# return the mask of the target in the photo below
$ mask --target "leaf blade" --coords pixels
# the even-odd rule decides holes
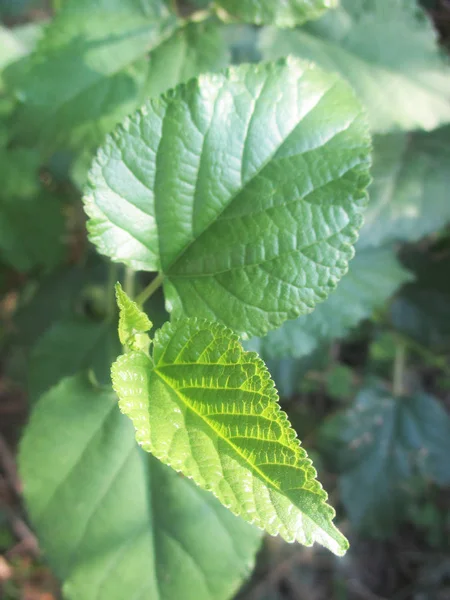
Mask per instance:
[[[244,352],[235,335],[221,325],[194,320],[188,320],[174,324],[167,324],[157,332],[154,342],[153,361],[142,352],[129,353],[121,356],[112,367],[113,386],[119,397],[119,407],[134,421],[137,442],[160,460],[193,479],[200,486],[213,492],[230,510],[274,535],[279,534],[289,541],[297,540],[307,545],[317,541],[339,555],[345,554],[348,544],[332,523],[334,512],[326,503],[327,496],[316,478],[316,473],[277,402],[277,394],[264,363],[253,353]]]
[[[91,240],[99,251],[138,270],[162,270],[167,304],[174,317],[195,316],[221,321],[243,335],[264,333],[285,320],[309,311],[329,294],[346,271],[366,202],[370,141],[362,111],[349,87],[336,78],[299,61],[287,59],[273,63],[232,68],[222,74],[201,77],[148,104],[110,138],[94,162],[84,200]]]

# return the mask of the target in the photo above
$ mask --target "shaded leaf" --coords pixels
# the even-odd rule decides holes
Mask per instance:
[[[415,274],[416,280],[406,285],[391,306],[390,314],[392,323],[397,330],[405,334],[417,342],[440,352],[450,349],[450,321],[449,317],[450,297],[449,261],[446,256],[435,258],[426,254],[413,253],[404,258],[405,263]]]
[[[293,31],[282,31],[272,28],[265,31],[260,44],[265,58],[274,58],[292,53],[313,61],[325,69],[339,73],[349,81],[368,110],[372,130],[381,134],[395,130],[433,129],[450,121],[450,72],[448,59],[438,45],[437,36],[430,19],[415,0],[341,0],[340,8],[328,12],[319,20],[312,23],[306,28]]]
[[[323,437],[329,452],[341,471],[340,484],[342,500],[355,527],[378,537],[388,536],[405,516],[404,507],[408,497],[408,488],[415,472],[420,471],[425,477],[443,485],[450,483],[450,470],[448,464],[448,457],[450,453],[450,418],[438,400],[424,393],[418,393],[411,397],[395,398],[381,387],[371,387],[361,391],[351,409],[338,415],[326,424],[323,431]]]
[[[275,2],[271,0],[216,0],[215,4],[225,10],[228,14],[228,16],[237,20],[260,25],[265,24],[275,25],[281,27],[293,27],[311,19],[315,19],[328,9],[337,6],[337,0],[285,0],[281,2]]]
[[[36,343],[31,353],[28,374],[28,382],[31,398],[35,401],[45,392],[57,384],[62,378],[74,375],[85,370],[92,370],[97,381],[102,384],[110,383],[110,367],[111,363],[120,351],[121,347],[117,339],[117,324],[115,320],[96,321],[79,315],[70,314],[52,325]]]
[[[442,228],[450,221],[450,205],[448,193],[450,186],[450,127],[445,127],[432,133],[396,134],[374,138],[374,147],[373,182],[369,189],[370,201],[365,216],[365,224],[361,232],[360,247],[377,246],[397,240],[406,241],[417,241],[422,237]]]
[[[346,271],[366,200],[365,188],[369,181],[369,137],[361,109],[348,86],[335,77],[292,58],[274,63],[239,66],[219,75],[202,76],[147,104],[109,138],[93,164],[85,200],[90,237],[100,252],[135,269],[162,271],[167,305],[175,317],[198,316],[223,322],[243,335],[261,334],[302,313],[307,313],[329,294]]]
[[[43,397],[36,406],[21,445],[20,470],[24,483],[24,493],[32,522],[52,567],[63,582],[64,596],[70,600],[119,600],[142,597],[158,600],[228,600],[252,568],[260,537],[260,533],[226,511],[215,498],[140,450],[135,442],[132,425],[119,412],[115,395],[110,390],[91,386],[85,377],[77,376],[63,381]]]
[[[151,0],[96,0],[65,0],[61,10],[49,26],[35,53],[25,62],[16,67],[11,67],[6,73],[6,83],[22,103],[17,115],[17,134],[25,138],[33,134],[33,141],[37,135],[45,150],[67,145],[85,150],[97,146],[103,138],[121,119],[141,105],[148,96],[161,93],[170,87],[206,68],[213,70],[224,65],[227,53],[216,28],[208,24],[185,24],[169,13],[165,3]]]
[[[212,491],[217,498],[234,513],[274,535],[279,534],[289,542],[298,541],[311,546],[315,540],[340,556],[345,553],[348,543],[331,522],[335,512],[326,504],[327,496],[316,477],[316,472],[279,406],[277,393],[266,367],[255,353],[244,352],[235,335],[223,326],[192,319],[166,325],[155,334],[152,359],[143,352],[130,352],[119,357],[112,367],[113,386],[119,397],[119,407],[134,421],[137,443],[160,460],[194,480],[200,487]]]
[[[402,267],[391,247],[359,250],[349,267],[349,271],[333,294],[311,314],[300,317],[296,321],[286,323],[257,342],[256,348],[266,357],[294,356],[299,358],[313,352],[321,343],[337,338],[343,337],[362,320],[371,316],[375,310],[383,305],[403,283],[411,279],[410,273]]]

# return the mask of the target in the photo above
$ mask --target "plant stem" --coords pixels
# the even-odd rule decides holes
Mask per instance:
[[[450,376],[450,368],[445,357],[437,355],[430,350],[425,347],[408,336],[407,335],[396,332],[396,337],[401,340],[403,344],[415,352],[420,355],[427,361],[436,368],[441,370]]]
[[[393,381],[393,391],[394,395],[398,397],[402,396],[405,392],[404,387],[404,380],[406,360],[406,345],[401,341],[397,344],[394,364]]]
[[[135,271],[128,267],[125,268],[124,285],[124,290],[127,295],[132,299],[134,298],[135,288]]]
[[[108,272],[107,293],[107,297],[106,306],[108,318],[114,315],[116,305],[115,300],[115,285],[117,280],[118,274],[118,267],[117,263],[110,262]]]
[[[164,279],[164,275],[160,272],[145,289],[137,296],[136,300],[137,304],[141,306],[154,294],[157,289],[161,286]]]
[[[62,3],[62,0],[52,0],[53,12],[56,14],[60,11]]]

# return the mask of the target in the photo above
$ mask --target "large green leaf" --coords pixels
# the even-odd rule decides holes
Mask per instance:
[[[221,321],[243,335],[263,333],[300,314],[309,312],[330,293],[347,269],[366,202],[370,142],[361,108],[348,86],[338,78],[293,58],[271,63],[238,66],[220,75],[204,75],[145,105],[142,110],[129,119],[107,141],[94,162],[85,199],[90,237],[100,252],[137,269],[161,271],[167,303],[174,316],[198,316]]]
[[[345,553],[348,543],[332,523],[334,512],[326,503],[327,495],[316,478],[316,473],[277,401],[277,394],[267,369],[255,353],[244,352],[235,334],[221,325],[190,319],[163,326],[155,335],[152,359],[145,353],[132,351],[120,356],[112,368],[113,386],[118,395],[120,409],[131,418],[136,428],[136,439],[144,449],[193,480],[201,487],[211,491],[230,510],[273,535],[279,534],[290,542],[297,540],[309,546],[316,541],[340,556]]]
[[[314,61],[323,68],[340,73],[350,82],[367,108],[373,132],[383,133],[398,129],[407,130],[423,128],[429,130],[450,121],[450,72],[448,60],[438,46],[437,37],[431,22],[415,0],[341,0],[341,7],[328,13],[304,29],[292,31],[266,30],[262,38],[261,47],[265,58],[273,58],[292,53]]]
[[[38,178],[38,165],[39,157],[35,152],[21,149],[7,151],[0,149],[0,176],[2,183],[0,194],[0,257],[19,271],[27,271],[38,266],[53,268],[61,261],[63,254],[63,243],[64,221],[62,213],[62,203],[55,196],[40,188]]]
[[[250,23],[276,25],[280,27],[292,27],[303,23],[308,20],[317,18],[328,9],[337,5],[338,0],[285,0],[281,1],[265,0],[216,0],[215,4],[225,10],[231,18]]]
[[[389,534],[406,514],[404,508],[408,493],[408,485],[415,473],[420,472],[426,477],[443,485],[450,483],[450,471],[448,460],[450,453],[450,417],[437,399],[423,393],[396,399],[379,385],[361,391],[352,408],[338,415],[326,424],[323,433],[327,448],[342,473],[340,485],[343,502],[354,525],[362,530],[381,537]]]
[[[48,28],[36,51],[30,58],[6,71],[6,82],[22,104],[17,115],[17,133],[23,137],[38,136],[44,147],[52,149],[65,144],[84,148],[98,145],[106,132],[110,131],[121,119],[141,105],[149,95],[157,94],[205,69],[212,70],[223,66],[228,56],[215,24],[199,23],[185,24],[169,14],[164,2],[149,0],[65,0],[62,9]]]
[[[361,232],[360,246],[376,246],[397,240],[414,241],[443,227],[450,221],[450,204],[449,200],[450,178],[450,128],[446,127],[431,133],[395,134],[374,137],[374,155],[373,174],[374,180],[370,188],[370,202],[365,215],[365,224]]]
[[[95,376],[96,380],[103,384],[110,383],[110,366],[121,347],[117,338],[117,324],[115,319],[97,321],[78,315],[71,314],[55,322],[36,343],[31,353],[28,374],[28,383],[31,397],[35,401],[45,392],[58,383],[60,379],[74,375],[85,370],[91,369]]]
[[[411,279],[411,275],[400,264],[392,248],[386,248],[359,250],[350,264],[349,271],[333,294],[311,314],[300,317],[294,321],[284,323],[281,327],[259,340],[252,340],[253,347],[266,357],[277,357],[290,356],[299,358],[313,352],[321,343],[344,336],[362,320],[371,316],[374,311],[382,306],[402,284]]]
[[[110,390],[94,387],[85,377],[77,376],[63,381],[41,399],[34,410],[21,446],[19,466],[24,485],[24,494],[31,519],[48,558],[57,575],[63,579],[65,597],[69,600],[117,600],[145,598],[156,600],[227,600],[251,570],[260,537],[259,532],[224,509],[215,498],[140,450],[135,442],[132,425],[119,412],[115,395]]]

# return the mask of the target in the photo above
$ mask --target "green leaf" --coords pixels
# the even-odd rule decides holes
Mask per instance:
[[[138,305],[127,296],[118,282],[116,285],[116,292],[117,304],[120,310],[118,331],[121,344],[131,350],[148,350],[149,341],[149,336],[144,334],[152,328],[152,323],[146,314],[139,309]]]
[[[340,478],[341,497],[354,526],[363,531],[379,537],[388,536],[405,515],[404,509],[413,475],[419,470],[425,477],[445,486],[450,482],[448,459],[450,453],[450,418],[438,400],[424,393],[418,393],[411,397],[395,398],[380,386],[365,389],[359,394],[352,408],[340,414],[326,424],[322,435],[329,452],[343,473]]]
[[[450,172],[448,166],[450,162],[450,128],[446,127],[431,133],[397,134],[374,137],[374,146],[373,183],[369,189],[370,201],[365,216],[365,224],[361,232],[360,246],[377,246],[397,240],[413,242],[440,229],[450,221],[450,203],[448,199],[448,191],[450,187]]]
[[[168,12],[164,2],[148,0],[65,0],[61,10],[47,29],[46,34],[33,55],[18,68],[12,67],[6,72],[6,82],[22,104],[16,116],[17,134],[34,142],[37,135],[45,150],[67,145],[85,150],[97,146],[103,138],[119,121],[142,104],[149,95],[159,94],[183,80],[198,74],[199,70],[220,68],[226,63],[227,51],[215,24],[198,23],[186,24]]]
[[[348,542],[332,523],[335,511],[326,504],[327,495],[316,478],[316,472],[277,402],[278,396],[266,367],[255,353],[244,352],[236,336],[222,325],[191,319],[172,324],[168,323],[155,334],[152,359],[143,352],[131,352],[119,357],[112,367],[113,387],[118,395],[120,409],[130,417],[136,427],[136,439],[144,449],[193,480],[202,488],[212,491],[217,498],[234,513],[274,535],[280,534],[284,539],[310,545],[316,541],[342,556],[348,548]]]
[[[341,7],[334,11],[330,11],[304,29],[292,31],[280,31],[274,28],[267,29],[262,36],[261,49],[265,58],[274,58],[292,53],[313,61],[325,69],[339,73],[349,81],[367,108],[373,132],[384,133],[399,129],[403,130],[422,129],[430,130],[450,121],[450,76],[449,61],[439,47],[436,33],[430,20],[415,0],[341,0]]]
[[[450,295],[450,264],[447,255],[434,257],[423,253],[415,252],[404,258],[404,262],[415,274],[416,280],[405,286],[392,304],[390,312],[392,323],[397,330],[411,338],[420,344],[428,347],[437,352],[447,352],[450,348],[450,321],[449,317]]]
[[[117,339],[117,326],[114,320],[96,321],[79,315],[69,314],[54,323],[40,338],[33,348],[31,353],[28,374],[28,385],[32,399],[37,400],[40,396],[58,383],[62,378],[74,375],[85,370],[91,370],[99,383],[107,385],[110,381],[110,367],[111,363],[120,351],[121,347]]]
[[[281,27],[293,27],[311,19],[315,19],[328,9],[337,6],[337,0],[286,0],[282,2],[275,2],[271,0],[216,0],[215,4],[225,10],[228,14],[227,16],[237,20],[260,25],[265,24],[275,25]]]
[[[21,446],[19,464],[27,507],[41,544],[55,572],[63,581],[64,597],[70,600],[117,600],[147,598],[154,600],[228,600],[251,571],[260,538],[259,532],[225,510],[216,499],[139,449],[135,442],[132,425],[119,412],[115,395],[108,389],[93,387],[85,377],[77,376],[63,381],[40,400],[33,412]]]
[[[64,220],[62,213],[62,204],[58,198],[46,191],[40,189],[38,178],[38,166],[39,156],[33,151],[19,149],[7,151],[0,149],[0,176],[2,183],[0,194],[0,255],[3,260],[19,271],[28,271],[37,266],[53,268],[62,260],[64,250],[63,243]]]
[[[310,311],[331,292],[346,271],[366,200],[370,140],[360,106],[347,85],[338,78],[293,58],[270,63],[237,66],[219,75],[204,75],[145,105],[142,110],[129,119],[107,141],[94,162],[85,199],[90,238],[100,252],[137,270],[162,271],[167,305],[174,317],[197,316],[223,322],[242,335],[263,334],[288,319]]]
[[[265,357],[274,357],[291,356],[299,358],[310,354],[323,342],[344,336],[363,319],[368,318],[390,298],[401,285],[411,279],[411,274],[401,266],[392,248],[385,248],[359,250],[350,265],[349,271],[333,294],[311,314],[300,317],[296,321],[286,323],[260,340],[255,347]]]

